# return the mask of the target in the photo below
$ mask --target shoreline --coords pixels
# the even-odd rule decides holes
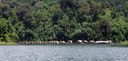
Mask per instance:
[[[18,43],[0,43],[0,45],[21,45]]]
[[[14,43],[0,43],[0,45],[53,45],[49,43],[50,44],[26,44]],[[79,43],[74,43],[70,44],[64,43],[66,44],[52,44],[55,45],[68,45],[77,44],[81,44]],[[121,44],[125,45],[128,44],[128,43],[113,43],[110,45],[117,44]],[[82,45],[87,44],[98,44],[96,43],[85,43]],[[102,44],[102,43],[101,42],[101,44]]]

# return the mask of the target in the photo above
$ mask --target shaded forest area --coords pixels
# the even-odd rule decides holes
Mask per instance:
[[[0,42],[8,42],[27,41],[41,41],[60,40],[65,40],[65,41],[69,40],[73,40],[74,42],[79,39],[84,40],[111,40],[114,42],[128,41],[128,0],[5,0],[0,3]]]

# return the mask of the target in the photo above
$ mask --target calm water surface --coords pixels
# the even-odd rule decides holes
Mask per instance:
[[[128,61],[128,47],[112,47],[109,45],[102,45],[89,44],[85,45],[0,45],[0,61]]]

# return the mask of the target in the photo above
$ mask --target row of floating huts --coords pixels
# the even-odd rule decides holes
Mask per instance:
[[[20,41],[17,43],[21,44],[72,44],[73,43],[70,39],[68,42],[62,41],[46,41],[42,42],[30,41],[24,41],[26,42]]]
[[[71,40],[66,41],[68,42],[64,41],[51,41],[41,42],[29,41],[24,41],[26,42],[20,41],[17,43],[21,44],[73,44],[73,41]],[[77,40],[76,44],[112,44],[112,41],[111,40],[103,41],[99,41],[89,40],[91,41],[83,40]]]

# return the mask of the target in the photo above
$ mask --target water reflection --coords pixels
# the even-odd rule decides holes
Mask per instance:
[[[112,47],[109,45],[98,45],[92,44],[94,45],[13,45],[9,46],[11,45],[6,45],[0,46],[0,61],[127,61],[128,59],[128,48],[126,47]]]

